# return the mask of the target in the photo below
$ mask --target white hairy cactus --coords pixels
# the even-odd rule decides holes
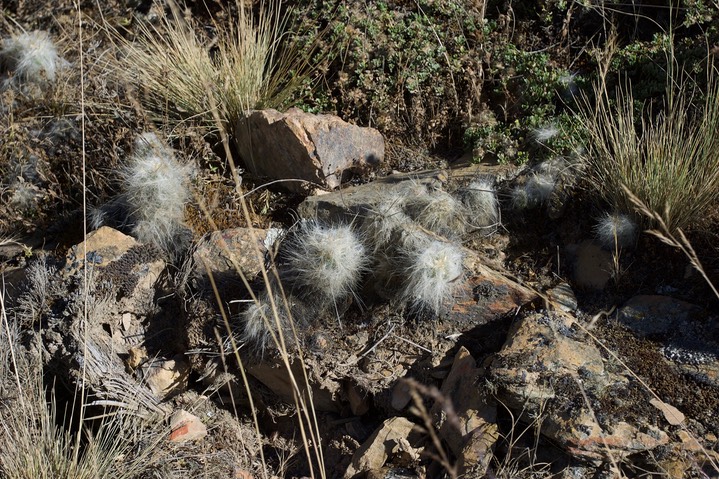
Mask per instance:
[[[405,211],[420,225],[430,231],[449,238],[458,237],[465,233],[467,226],[467,212],[462,202],[443,190],[439,189],[429,189],[425,188],[423,194],[417,194],[407,197]]]
[[[443,306],[453,295],[463,275],[463,254],[460,247],[454,244],[427,238],[417,242],[404,252],[405,278],[404,284],[400,293],[400,297],[404,302],[409,302],[414,309],[427,309],[435,313],[441,312]]]
[[[404,212],[404,208],[406,197],[404,192],[394,190],[381,196],[379,200],[373,207],[369,213],[363,224],[364,229],[368,237],[375,246],[375,249],[384,247],[391,239],[394,232],[398,229],[411,222],[411,218]]]
[[[492,181],[487,179],[480,179],[471,182],[468,186],[460,191],[460,196],[463,203],[468,210],[469,222],[472,227],[485,229],[490,233],[499,223],[499,205],[495,189]]]
[[[338,301],[354,293],[369,260],[366,249],[357,232],[349,225],[324,225],[315,221],[305,221],[287,241],[283,253],[284,260],[281,269],[283,279],[289,281],[291,293],[306,297],[310,297],[337,305]]]
[[[128,222],[132,224],[132,232],[140,241],[152,243],[169,252],[176,249],[175,242],[183,226],[185,204],[190,196],[188,183],[191,170],[189,166],[180,164],[175,158],[171,149],[163,144],[154,133],[144,133],[137,138],[134,153],[122,171],[122,180],[124,192],[123,198],[129,211]]]
[[[42,84],[55,81],[58,71],[67,66],[67,62],[58,55],[57,49],[46,31],[33,31],[20,34],[3,40],[0,52],[0,59],[3,69],[13,74],[11,82],[18,83],[26,82],[27,83]]]
[[[628,215],[616,212],[608,212],[599,219],[594,230],[596,239],[604,247],[611,250],[628,248],[634,245],[636,241],[638,227],[635,221]]]

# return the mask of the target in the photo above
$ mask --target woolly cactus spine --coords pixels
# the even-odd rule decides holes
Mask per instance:
[[[357,232],[349,225],[324,225],[315,221],[307,221],[301,225],[297,232],[289,239],[283,253],[284,261],[280,269],[282,277],[289,283],[291,292],[306,297],[314,297],[318,300],[331,303],[336,306],[339,301],[354,293],[369,260],[366,249]]]
[[[595,236],[599,243],[604,247],[611,250],[628,248],[634,245],[636,241],[638,227],[635,221],[628,215],[616,212],[606,212],[599,220],[594,230]]]
[[[4,39],[0,51],[0,63],[4,70],[11,72],[15,75],[6,81],[5,85],[25,83],[30,83],[41,85],[54,82],[59,71],[67,66],[67,62],[60,57],[55,46],[46,31],[32,31]]]
[[[499,205],[495,189],[492,181],[487,179],[480,179],[471,182],[468,186],[460,191],[461,199],[468,212],[470,225],[475,228],[483,228],[487,233],[491,233],[494,228],[499,224],[500,220]]]
[[[400,294],[400,298],[405,302],[409,302],[414,309],[418,310],[427,309],[437,314],[441,312],[443,306],[453,295],[463,274],[463,254],[460,247],[451,243],[426,238],[419,241],[405,252],[404,256],[406,280]]]
[[[188,184],[190,173],[190,167],[179,163],[175,158],[171,149],[164,145],[154,133],[144,133],[137,138],[134,153],[121,173],[124,192],[123,199],[127,206],[129,215],[128,222],[132,224],[132,232],[140,241],[152,243],[171,253],[178,250],[177,242],[183,228],[184,214],[184,207],[190,196]]]

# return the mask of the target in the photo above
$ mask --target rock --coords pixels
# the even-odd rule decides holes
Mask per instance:
[[[482,373],[467,349],[461,347],[456,355],[452,368],[441,389],[442,396],[451,401],[452,411],[448,411],[445,404],[436,401],[431,411],[432,417],[438,418],[439,436],[446,441],[451,451],[457,459],[457,471],[460,475],[471,473],[480,476],[484,475],[491,460],[494,445],[499,437],[496,421],[497,409],[496,403],[486,397],[477,387]]]
[[[547,296],[552,303],[554,307],[566,312],[575,312],[578,306],[577,300],[571,287],[568,283],[562,283],[546,292]]]
[[[66,277],[81,269],[87,264],[101,268],[120,258],[124,254],[133,247],[137,246],[138,242],[133,238],[107,226],[104,226],[95,231],[88,233],[86,240],[70,248],[66,257],[66,264],[63,271]]]
[[[656,398],[651,398],[650,403],[662,412],[665,418],[670,425],[678,426],[684,422],[685,418],[684,414],[682,413],[676,408]]]
[[[579,244],[568,248],[569,255],[573,257],[572,261],[573,267],[573,277],[576,287],[592,290],[603,290],[613,275],[611,273],[614,269],[614,262],[611,253],[605,250],[591,240],[587,240]]]
[[[398,411],[402,410],[410,403],[411,399],[410,386],[404,381],[398,381],[393,388],[392,392],[391,403],[392,408]]]
[[[370,408],[370,400],[368,394],[361,391],[359,387],[351,382],[347,382],[345,385],[345,394],[350,405],[350,409],[353,415],[360,416],[368,412]]]
[[[336,189],[341,183],[346,172],[363,173],[382,162],[384,157],[384,139],[376,129],[359,127],[348,123],[333,115],[313,115],[292,107],[286,114],[271,109],[251,112],[234,126],[236,144],[246,167],[253,175],[275,179],[301,179],[307,182],[284,182],[283,186],[291,191],[302,193],[318,188]]]
[[[670,363],[684,374],[713,387],[719,387],[719,321],[714,317],[707,318],[702,307],[667,296],[653,295],[639,295],[630,299],[619,309],[617,317],[619,322],[640,337],[650,339],[658,343],[660,352]]]
[[[510,401],[509,406],[520,409],[528,401],[543,401],[555,397],[555,387],[543,380],[550,377],[575,376],[580,368],[598,384],[606,385],[606,375],[601,354],[593,345],[580,342],[572,338],[571,321],[562,316],[538,313],[527,316],[513,325],[508,335],[508,339],[491,364],[491,375],[504,386],[507,394],[503,398]]]
[[[155,294],[155,285],[165,267],[160,251],[153,246],[139,243],[133,238],[106,226],[88,234],[86,240],[70,248],[67,254],[63,275],[67,277],[76,274],[89,264],[96,273],[94,282],[101,288],[119,298],[117,307],[119,311],[131,312],[138,316],[144,315],[152,308]],[[125,330],[130,335],[135,332]]]
[[[275,394],[289,403],[294,403],[294,386],[286,367],[279,358],[247,367],[247,372],[262,383]],[[331,412],[339,412],[339,405],[336,398],[341,389],[341,384],[333,378],[320,377],[317,369],[308,367],[306,371],[312,393],[313,405],[316,411]],[[303,377],[302,365],[296,361],[291,366],[291,373],[296,380],[297,385],[304,390],[306,386]]]
[[[463,328],[487,323],[516,309],[520,306],[527,304],[536,298],[536,293],[512,280],[501,272],[487,266],[483,258],[472,250],[464,249],[464,262],[465,276],[447,307],[448,311],[447,318],[459,328]]]
[[[573,456],[590,460],[607,460],[609,454],[618,459],[668,443],[669,439],[666,433],[654,425],[639,418],[631,424],[620,415],[614,417],[609,410],[601,410],[601,397],[629,397],[627,381],[623,376],[605,371],[602,355],[593,343],[584,342],[574,328],[572,318],[565,314],[532,313],[522,318],[513,325],[503,348],[490,362],[490,379],[498,388],[498,400],[520,414],[539,415],[543,417],[541,432]]]
[[[307,197],[298,207],[298,212],[301,217],[308,219],[317,219],[327,222],[362,222],[368,217],[376,213],[378,203],[395,194],[405,194],[411,184],[436,188],[447,186],[451,188],[465,180],[480,176],[486,178],[504,178],[511,174],[512,169],[504,166],[476,166],[455,170],[435,170],[422,172],[404,173],[393,174],[362,185],[345,188],[340,191]]]
[[[652,338],[672,336],[678,333],[677,329],[688,327],[694,329],[691,324],[699,318],[703,309],[695,305],[668,296],[652,295],[641,295],[633,297],[625,303],[619,311],[618,318],[619,322],[626,326],[641,337],[648,337]],[[677,328],[678,324],[682,327]]]
[[[187,389],[190,365],[180,357],[175,359],[156,361],[145,365],[141,368],[143,372],[145,382],[155,395],[163,400],[183,392]]]
[[[416,451],[407,451],[415,448],[411,445],[417,441],[412,433],[418,431],[418,427],[407,419],[402,417],[393,417],[385,421],[365,442],[353,455],[351,463],[343,476],[347,479],[355,478],[358,474],[380,470],[390,456],[402,450],[412,453]]]
[[[193,258],[195,262],[196,276],[206,278],[208,270],[212,273],[216,280],[226,275],[237,275],[237,269],[249,280],[261,272],[264,261],[264,256],[267,251],[265,243],[269,230],[263,229],[234,228],[226,230],[213,232],[203,238],[198,244],[193,254]]]
[[[171,432],[169,436],[169,441],[176,443],[182,443],[190,441],[195,441],[204,438],[207,434],[207,428],[199,418],[184,410],[179,410],[174,413],[170,419]]]

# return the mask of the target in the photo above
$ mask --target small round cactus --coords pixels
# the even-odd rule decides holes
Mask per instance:
[[[492,181],[486,179],[474,180],[465,188],[460,191],[460,196],[463,203],[467,209],[471,226],[475,228],[481,228],[490,233],[499,223],[499,207],[496,192]]]
[[[460,247],[451,243],[427,238],[419,241],[404,254],[405,269],[404,273],[406,277],[400,296],[402,300],[410,303],[414,309],[427,309],[435,313],[441,312],[443,306],[453,295],[463,275],[463,254]]]
[[[460,236],[466,232],[467,224],[467,212],[465,206],[460,201],[450,194],[440,189],[426,189],[424,194],[408,197],[406,201],[406,212],[421,226],[434,233],[450,238],[454,238]]]
[[[636,243],[638,226],[632,218],[625,214],[614,212],[606,212],[599,220],[594,230],[596,239],[604,247],[611,250],[620,249],[625,249],[631,247]]]
[[[0,51],[0,63],[3,69],[14,74],[9,82],[19,83],[23,82],[41,85],[55,80],[58,71],[66,66],[67,62],[59,56],[56,48],[46,31],[32,31],[4,39]]]
[[[335,304],[342,299],[353,294],[369,261],[365,247],[358,234],[350,225],[324,225],[315,221],[308,221],[301,224],[298,230],[289,238],[283,249],[283,263],[280,269],[283,280],[289,283],[291,293],[306,297],[313,297],[321,301]]]

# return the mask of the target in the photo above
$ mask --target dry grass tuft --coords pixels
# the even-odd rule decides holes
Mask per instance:
[[[619,88],[614,99],[603,84],[595,84],[596,102],[591,102],[585,98],[579,117],[586,134],[584,157],[590,167],[592,181],[604,199],[619,211],[630,212],[634,206],[625,191],[624,185],[651,210],[659,212],[670,231],[697,227],[719,200],[719,85],[715,68],[711,67],[706,99],[698,105],[686,80],[677,81],[675,86],[669,86],[663,111],[655,115],[646,107],[640,119],[635,112],[635,103],[630,87]]]
[[[144,92],[144,106],[159,120],[180,121],[194,117],[211,130],[217,127],[216,115],[225,131],[230,131],[231,125],[249,109],[279,107],[310,77],[317,48],[300,48],[299,36],[286,30],[286,21],[281,15],[280,0],[261,2],[258,16],[240,7],[237,22],[231,20],[213,21],[214,38],[200,37],[197,32],[204,31],[189,16],[181,14],[177,6],[171,1],[172,15],[160,17],[159,26],[140,24],[138,36],[134,42],[126,40],[120,34],[114,35],[125,56],[116,67],[118,75],[126,78],[128,67],[134,83],[140,85]]]

